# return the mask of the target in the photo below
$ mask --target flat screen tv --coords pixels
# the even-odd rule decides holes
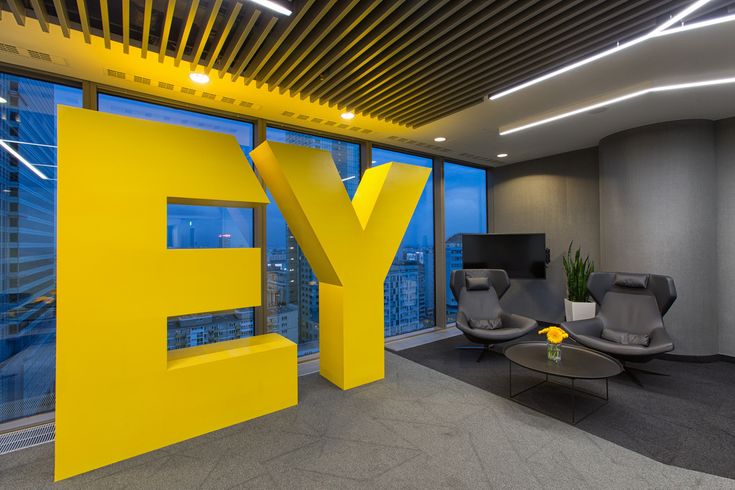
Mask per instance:
[[[510,278],[546,279],[546,257],[545,234],[539,233],[537,234],[463,234],[462,241],[463,268],[468,269],[476,268],[485,269],[502,269],[506,271]]]

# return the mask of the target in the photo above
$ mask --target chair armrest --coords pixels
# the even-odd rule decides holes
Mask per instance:
[[[673,341],[665,330],[665,329],[660,327],[653,329],[650,333],[650,342],[647,348],[656,349],[664,349],[673,350]]]
[[[530,318],[515,314],[503,312],[500,315],[502,323],[502,328],[515,328],[524,329],[533,328],[537,326],[537,322]]]
[[[469,324],[466,314],[462,310],[458,310],[456,318],[456,327],[463,332],[467,333],[473,331]]]
[[[587,319],[560,323],[562,328],[573,336],[576,335],[583,335],[593,337],[600,337],[604,326],[602,321],[597,317]]]

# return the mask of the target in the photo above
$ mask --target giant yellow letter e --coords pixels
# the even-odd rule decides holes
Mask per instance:
[[[398,163],[389,163],[369,169],[365,174],[351,203],[329,152],[273,142],[265,142],[250,154],[320,282],[319,289],[320,370],[322,375],[344,390],[384,378],[384,326],[383,283],[431,171],[425,168]]]
[[[167,202],[238,207],[264,205],[268,200],[233,136],[66,107],[59,107],[57,373],[55,475],[58,480],[287,407],[297,404],[296,345],[279,335],[272,334],[167,352],[167,317],[259,305],[260,301],[260,249],[166,249]]]

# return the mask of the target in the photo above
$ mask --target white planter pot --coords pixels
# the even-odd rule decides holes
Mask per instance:
[[[572,302],[565,298],[564,300],[566,321],[573,321],[593,318],[596,313],[596,303],[592,302]]]

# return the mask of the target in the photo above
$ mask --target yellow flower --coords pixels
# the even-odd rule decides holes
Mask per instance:
[[[568,334],[562,329],[556,326],[551,326],[543,329],[538,332],[540,334],[546,334],[548,343],[557,344],[561,343],[564,339],[568,338]]]

